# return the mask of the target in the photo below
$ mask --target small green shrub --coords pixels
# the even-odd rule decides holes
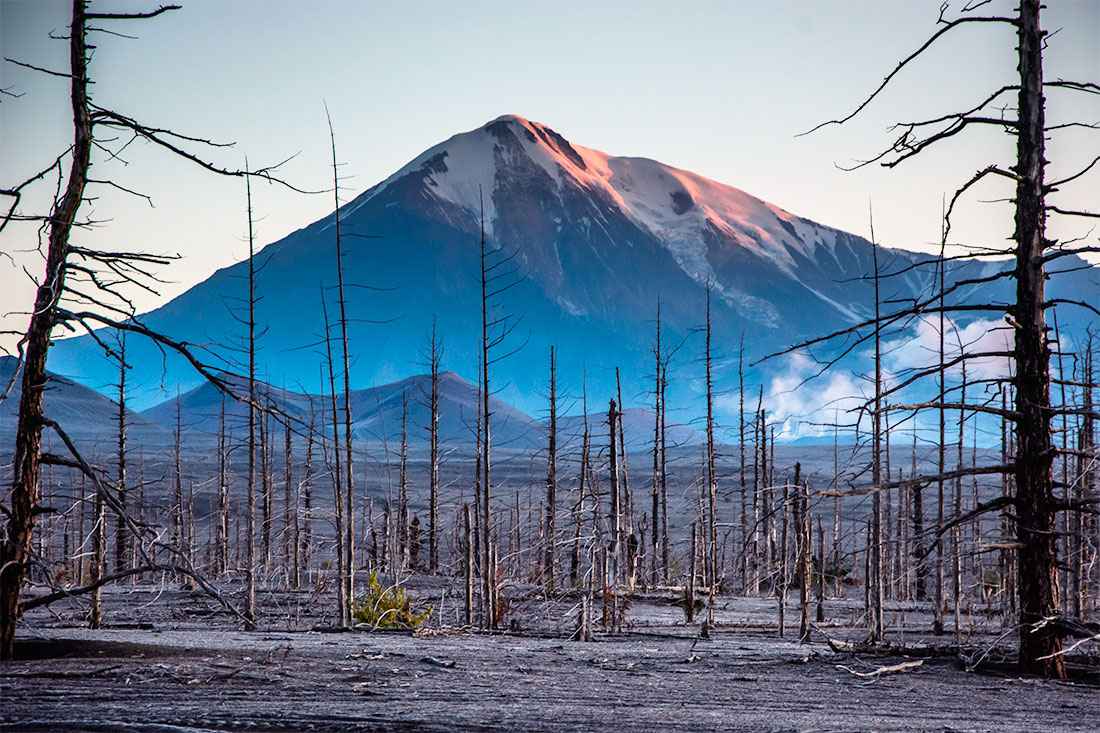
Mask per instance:
[[[434,606],[429,605],[421,613],[414,613],[404,588],[397,586],[382,588],[376,573],[372,572],[368,584],[368,592],[363,598],[352,605],[353,616],[357,622],[376,628],[416,629],[428,619],[434,610]]]

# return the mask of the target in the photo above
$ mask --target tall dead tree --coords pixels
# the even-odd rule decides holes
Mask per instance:
[[[872,497],[871,537],[869,551],[871,605],[870,634],[872,641],[877,642],[883,640],[883,568],[882,447],[882,398],[883,388],[882,365],[880,272],[878,257],[878,246],[875,241],[872,221],[871,228],[871,239],[874,273],[873,272],[875,306],[874,343],[874,396],[872,416],[873,429],[872,446],[872,484],[874,491]]]
[[[244,615],[248,619],[247,626],[254,629],[257,621],[255,599],[255,559],[256,467],[257,396],[256,383],[256,283],[254,222],[251,192],[251,178],[245,177],[248,226],[248,305],[247,328],[248,371],[247,375],[248,393],[247,483],[246,488],[247,507],[246,511]]]
[[[340,221],[339,176],[333,125],[326,105],[326,116],[329,128],[332,156],[334,211],[334,230],[336,261],[337,290],[342,351],[343,381],[343,401],[345,468],[345,486],[344,529],[345,576],[342,580],[345,586],[344,595],[348,604],[355,600],[355,550],[354,483],[350,395],[350,365],[348,332],[347,301],[345,296],[343,250]],[[350,623],[350,615],[346,612],[341,615]],[[334,450],[339,450],[339,446],[334,446]]]
[[[613,593],[620,580],[622,570],[623,528],[622,524],[623,510],[620,492],[617,429],[619,422],[619,411],[615,399],[610,399],[607,420],[609,435],[609,493],[612,536],[610,577],[606,580]]]
[[[653,351],[655,364],[654,381],[654,423],[653,446],[651,528],[651,583],[656,585],[660,577],[658,572],[662,542],[660,502],[661,496],[661,428],[662,410],[661,399],[662,363],[660,317],[660,299],[657,300],[656,339]]]
[[[491,560],[491,508],[490,459],[491,455],[490,402],[490,376],[489,353],[490,347],[489,272],[485,236],[483,204],[479,215],[480,227],[480,274],[481,296],[481,365],[480,386],[481,442],[479,455],[481,475],[481,552],[482,587],[485,627],[491,629],[495,627],[495,580]]]
[[[306,451],[302,486],[303,500],[302,525],[300,537],[301,543],[302,564],[306,571],[307,580],[312,577],[313,539],[313,509],[312,505],[313,463],[313,455],[316,432],[316,422],[312,397],[310,397],[310,421],[306,437]]]
[[[891,168],[968,129],[989,126],[1015,137],[1016,157],[1009,166],[993,163],[979,170],[954,193],[944,215],[946,243],[955,204],[980,182],[1006,180],[1015,188],[1009,202],[1013,205],[1014,245],[1004,252],[986,252],[981,256],[1012,255],[1014,266],[971,281],[978,283],[1008,278],[1014,280],[1015,296],[1010,303],[969,303],[946,300],[949,293],[961,294],[964,283],[955,283],[930,297],[918,296],[910,306],[845,331],[854,334],[880,321],[897,323],[913,315],[952,312],[1003,312],[1015,338],[1011,350],[961,354],[942,365],[947,368],[974,356],[1007,356],[1010,360],[1014,407],[970,404],[966,409],[1000,416],[1013,425],[1015,456],[1001,465],[966,467],[968,475],[1000,473],[1011,479],[1011,492],[973,511],[1005,511],[1015,535],[1015,566],[1019,611],[1019,668],[1024,672],[1059,678],[1066,674],[1062,645],[1057,578],[1058,503],[1053,492],[1053,459],[1060,450],[1051,439],[1052,420],[1066,408],[1051,405],[1051,354],[1046,313],[1055,306],[1081,306],[1096,314],[1095,304],[1046,296],[1047,264],[1061,257],[1099,249],[1055,242],[1047,238],[1047,219],[1050,214],[1072,217],[1098,217],[1092,212],[1069,210],[1050,202],[1049,195],[1090,171],[1100,158],[1058,181],[1046,182],[1046,138],[1056,131],[1083,123],[1046,124],[1046,91],[1100,93],[1100,84],[1067,80],[1044,81],[1042,56],[1049,37],[1040,24],[1041,0],[1020,0],[1015,13],[1002,17],[976,14],[987,2],[968,2],[954,19],[946,16],[948,5],[941,7],[938,29],[915,51],[902,60],[849,116],[818,125],[843,124],[861,112],[908,66],[923,55],[943,36],[965,26],[1006,26],[1015,30],[1017,59],[1015,83],[1000,87],[968,110],[895,126],[899,135],[891,147],[859,165],[880,163]],[[942,392],[935,401],[916,405],[893,405],[891,409],[915,411],[925,409],[962,409],[960,404],[948,402]],[[890,388],[893,392],[922,377],[943,373],[932,367]],[[933,477],[911,477],[908,482],[949,480],[956,476],[942,469]],[[942,545],[942,535],[960,517],[938,526],[935,541]],[[1007,100],[1014,94],[1015,107]]]
[[[229,485],[230,465],[229,450],[230,438],[226,423],[226,403],[224,395],[220,404],[218,442],[217,510],[215,542],[216,547],[215,558],[216,574],[223,576],[228,574],[229,562]]]
[[[744,396],[744,334],[742,333],[738,355],[738,387],[739,409],[738,421],[739,429],[739,469],[740,503],[741,555],[741,586],[744,593],[749,593],[750,563],[753,559],[750,554],[748,500],[746,468]]]
[[[516,260],[518,251],[506,254],[500,249],[491,249],[485,235],[484,209],[479,188],[479,280],[481,300],[481,327],[479,349],[480,366],[479,385],[480,428],[479,432],[480,534],[481,567],[484,619],[486,628],[495,628],[497,621],[496,588],[491,508],[492,498],[491,446],[492,440],[490,400],[492,394],[490,377],[493,366],[515,352],[501,352],[501,347],[517,326],[517,318],[503,311],[502,296],[519,282],[519,270]]]
[[[627,458],[624,424],[625,409],[622,397],[621,381],[618,366],[615,370],[616,378],[616,397],[619,408],[617,420],[618,421],[619,465],[622,497],[621,502],[624,518],[624,531],[626,536],[633,536],[634,530],[634,512],[633,499],[629,485]]]
[[[346,534],[344,530],[346,524],[339,433],[339,413],[337,404],[335,372],[332,348],[331,330],[327,307],[322,286],[321,298],[328,377],[331,414],[332,444],[332,462],[330,466],[334,496],[334,503],[337,567],[337,615],[341,626],[350,623],[350,607],[351,599],[348,595],[347,574]],[[323,448],[326,442],[322,440]]]
[[[126,334],[119,334],[119,369],[117,427],[117,469],[116,478],[119,503],[123,511],[127,511],[127,493],[126,458],[127,454],[126,381],[126,372],[127,368],[125,352]],[[122,573],[129,563],[129,550],[128,546],[129,532],[123,520],[117,518],[115,540],[115,573]]]
[[[399,460],[399,484],[397,520],[397,543],[398,551],[395,563],[396,570],[403,571],[409,566],[410,556],[410,520],[408,498],[407,443],[407,419],[408,397],[407,392],[402,392],[402,401],[401,434]]]
[[[439,449],[439,408],[440,404],[439,383],[439,373],[443,352],[442,343],[437,335],[435,320],[433,319],[432,329],[421,355],[429,369],[430,384],[428,396],[429,422],[427,428],[429,435],[429,503],[428,534],[429,556],[428,571],[433,574],[438,573],[439,521],[438,511],[440,458]]]
[[[709,551],[709,555],[707,559],[709,583],[709,597],[707,613],[707,624],[713,626],[714,618],[715,594],[718,581],[717,516],[717,491],[713,404],[712,356],[711,343],[711,287],[708,280],[706,292],[705,355],[705,366],[707,463],[706,468],[708,515],[707,527]]]
[[[555,588],[556,546],[557,474],[557,388],[555,350],[551,345],[550,352],[549,410],[546,493],[545,524],[545,582],[548,593],[553,593]]]
[[[69,63],[66,73],[31,67],[68,80],[74,143],[45,168],[14,186],[0,188],[0,195],[12,202],[0,219],[0,231],[13,221],[38,221],[46,234],[44,264],[28,326],[18,346],[23,361],[22,384],[15,440],[13,477],[6,530],[0,544],[0,660],[12,658],[15,628],[21,609],[50,602],[57,594],[49,594],[21,604],[19,598],[33,556],[31,550],[40,495],[39,468],[45,463],[66,465],[89,477],[105,504],[119,517],[129,517],[117,500],[117,488],[95,473],[57,422],[43,412],[47,354],[55,328],[82,329],[93,334],[99,325],[145,336],[186,359],[202,376],[226,392],[230,386],[183,344],[145,326],[134,314],[132,303],[120,288],[134,286],[152,290],[157,281],[151,270],[176,258],[141,253],[111,252],[71,244],[73,229],[91,223],[78,218],[89,185],[113,185],[126,192],[132,190],[104,178],[90,179],[91,151],[98,146],[106,151],[105,167],[118,158],[121,149],[137,139],[187,160],[212,173],[233,176],[259,175],[271,178],[270,170],[251,173],[223,168],[204,159],[191,148],[213,143],[204,139],[146,125],[133,118],[96,104],[91,97],[89,33],[120,34],[107,28],[115,22],[148,19],[179,8],[172,4],[147,12],[102,13],[89,10],[87,0],[74,0],[68,37]],[[28,214],[19,210],[24,194],[56,172],[59,183],[46,214]],[[47,429],[59,435],[69,455],[43,455],[42,433]],[[132,533],[140,534],[152,549],[172,550],[150,530],[126,519]],[[186,565],[187,558],[172,552],[173,569],[201,578],[197,570]],[[138,549],[144,570],[156,565],[166,570],[169,564],[155,561],[144,546]],[[107,354],[115,355],[106,342],[96,339]],[[217,592],[203,579],[198,582],[209,593]],[[99,277],[104,272],[114,273],[108,278]]]
[[[294,493],[292,489],[292,450],[291,427],[289,420],[284,420],[284,472],[283,481],[284,485],[283,528],[283,568],[288,580],[287,585],[293,587],[294,572],[293,567],[296,556],[297,543],[294,536],[294,525],[297,514]],[[286,394],[285,388],[282,393],[284,401]]]

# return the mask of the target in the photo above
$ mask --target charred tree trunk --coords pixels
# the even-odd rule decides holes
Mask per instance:
[[[545,585],[548,593],[553,593],[555,589],[556,545],[557,469],[557,392],[555,350],[551,345],[550,352],[549,413],[549,428],[547,461],[545,535],[546,548],[545,553]]]
[[[256,453],[256,326],[255,307],[256,303],[254,231],[250,179],[246,177],[246,190],[249,250],[248,265],[248,386],[249,393],[248,428],[247,504],[245,545],[245,595],[243,612],[247,620],[247,629],[254,629],[257,621],[255,599],[255,544],[256,483],[255,479]]]
[[[65,262],[70,251],[69,238],[87,183],[92,143],[92,124],[87,93],[88,78],[87,74],[86,15],[83,1],[74,0],[72,23],[69,36],[70,70],[70,94],[74,125],[74,139],[71,164],[63,195],[57,200],[50,214],[45,274],[37,291],[29,325],[25,335],[25,351],[13,464],[14,471],[6,536],[0,547],[0,661],[13,659],[15,628],[19,614],[19,597],[30,556],[39,500],[39,471],[44,420],[43,398],[47,380],[46,365],[51,333],[57,320],[55,309],[61,296],[66,274]]]
[[[124,514],[127,509],[126,415],[126,359],[125,354],[126,336],[124,332],[119,337],[119,372],[117,428],[118,432],[117,457],[117,498],[121,510]],[[119,517],[116,523],[115,550],[115,572],[120,573],[126,570],[129,560],[129,532],[123,519]]]
[[[345,551],[346,535],[345,529],[346,525],[343,486],[343,477],[339,439],[339,423],[330,327],[323,287],[321,297],[325,334],[331,416],[333,461],[331,471],[334,495],[338,588],[337,592],[338,618],[341,625],[348,625],[350,621],[349,605],[351,601],[346,581],[347,569],[347,556]]]
[[[717,499],[716,461],[714,433],[711,332],[710,283],[708,282],[707,290],[705,343],[706,417],[707,459],[706,471],[707,477],[707,500],[708,516],[707,527],[709,556],[707,558],[709,585],[707,620],[708,625],[713,625],[714,618],[715,595],[718,582]]]
[[[869,549],[871,606],[871,641],[876,642],[883,640],[883,531],[882,483],[882,389],[881,329],[880,312],[881,304],[879,275],[878,246],[875,242],[872,223],[871,232],[874,273],[875,319],[874,346],[875,351],[874,398],[872,453],[872,482],[874,490],[872,501],[871,536]]]
[[[439,539],[439,471],[440,467],[439,456],[439,372],[442,354],[442,350],[436,335],[434,320],[427,352],[430,375],[429,412],[429,541],[429,573],[434,574],[438,573],[439,567],[438,545]]]
[[[654,418],[652,484],[651,531],[651,584],[656,585],[661,577],[659,572],[661,544],[660,507],[660,474],[661,412],[661,390],[662,368],[660,330],[660,300],[657,301],[656,340],[654,351],[655,363],[654,386]]]
[[[1019,665],[1022,671],[1061,679],[1067,676],[1058,627],[1045,621],[1059,614],[1056,567],[1055,513],[1053,493],[1050,388],[1050,351],[1047,337],[1044,252],[1050,243],[1046,238],[1045,129],[1042,58],[1045,33],[1040,27],[1040,0],[1020,0],[1018,43],[1020,82],[1018,104],[1016,213],[1015,220],[1017,302],[1015,309],[1015,389],[1017,418],[1016,489],[1020,615],[1020,642]]]
[[[342,581],[345,586],[344,596],[348,605],[355,600],[355,546],[354,483],[350,397],[350,368],[347,307],[344,282],[343,252],[340,223],[339,181],[334,131],[326,106],[326,114],[330,131],[334,187],[334,227],[336,258],[337,290],[341,336],[343,376],[344,460],[345,475],[344,480],[346,495],[344,511],[344,570],[346,574]],[[341,615],[345,623],[350,623],[349,611],[345,609]],[[334,450],[339,452],[338,438]]]

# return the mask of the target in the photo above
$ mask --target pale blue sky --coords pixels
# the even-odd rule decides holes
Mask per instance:
[[[937,116],[1010,82],[1015,66],[1013,30],[997,25],[974,26],[949,35],[886,94],[851,124],[799,138],[796,133],[851,110],[900,59],[934,30],[939,0],[720,2],[213,2],[204,0],[156,19],[116,27],[140,36],[135,40],[100,35],[92,69],[98,103],[155,125],[238,144],[238,148],[210,152],[216,162],[237,167],[246,152],[255,166],[300,153],[283,174],[301,187],[324,188],[330,179],[323,99],[332,111],[349,200],[437,142],[509,112],[547,124],[575,143],[617,154],[649,157],[727,183],[816,221],[866,235],[868,201],[873,202],[877,238],[886,245],[919,248],[938,240],[941,199],[986,163],[1012,153],[1012,141],[991,129],[965,135],[893,171],[874,168],[846,174],[835,167],[871,155],[892,141],[885,128],[894,120]],[[182,253],[184,260],[167,270],[164,296],[174,295],[246,253],[243,185],[210,177],[145,145],[127,149],[128,165],[98,164],[95,173],[152,196],[156,206],[101,188],[93,216],[110,222],[80,237],[94,244]],[[0,102],[0,183],[10,185],[59,153],[71,140],[66,84],[4,63],[0,68],[0,85],[25,96]],[[1100,1],[1051,0],[1043,22],[1055,35],[1046,58],[1047,77],[1100,80]],[[0,41],[4,56],[63,69],[67,47],[46,34],[65,31],[68,2],[1,0]],[[260,243],[272,242],[328,213],[332,196],[301,196],[263,185],[254,194]],[[958,220],[958,240],[994,245],[1011,233],[1011,215],[1004,207],[972,204]],[[1100,155],[1100,134],[1072,132],[1051,144],[1052,178]],[[1100,122],[1100,97],[1051,92],[1048,119]],[[0,312],[25,309],[33,293],[20,270],[0,258]],[[1070,208],[1096,207],[1100,172],[1060,201]],[[36,243],[33,229],[14,227],[0,240],[0,250],[11,253]],[[971,200],[1001,198],[1008,190],[991,184]],[[1080,222],[1052,233],[1079,237],[1089,229]],[[152,8],[154,4],[112,3],[108,8]],[[162,301],[139,295],[142,310]],[[22,326],[18,317],[2,321],[4,329]],[[34,258],[16,258],[36,271]]]

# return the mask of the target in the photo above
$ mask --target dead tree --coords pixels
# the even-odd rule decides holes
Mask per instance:
[[[228,385],[194,356],[187,346],[146,328],[134,315],[132,304],[119,288],[128,285],[152,290],[157,281],[150,268],[169,263],[174,258],[138,253],[111,252],[73,245],[69,239],[74,229],[91,223],[79,218],[89,185],[112,185],[129,190],[110,181],[92,180],[89,173],[92,149],[98,146],[113,154],[136,138],[186,159],[214,173],[242,176],[247,172],[228,170],[210,163],[188,148],[209,143],[205,140],[144,124],[132,118],[96,104],[91,100],[88,68],[90,52],[89,33],[117,33],[104,27],[118,21],[154,18],[179,6],[163,6],[150,12],[104,13],[90,11],[85,0],[74,0],[68,39],[69,65],[67,72],[38,69],[68,80],[73,122],[73,144],[44,169],[16,185],[0,189],[0,195],[12,202],[0,220],[0,231],[12,221],[40,221],[47,238],[44,249],[45,267],[37,288],[29,324],[18,347],[24,366],[14,453],[14,472],[6,530],[0,549],[0,659],[10,659],[13,653],[14,633],[21,606],[19,598],[33,556],[31,552],[39,500],[39,467],[43,465],[78,462],[75,456],[43,456],[42,434],[45,427],[58,432],[43,411],[47,356],[54,328],[84,329],[92,334],[97,326],[109,326],[132,333],[139,333],[182,355],[207,379],[227,390]],[[30,216],[19,210],[23,194],[55,172],[60,181],[48,213]],[[126,512],[112,497],[102,497],[115,513]],[[108,344],[94,336],[107,353],[114,354]],[[117,490],[99,481],[97,491]],[[65,445],[73,454],[76,446]]]
[[[893,168],[944,140],[980,126],[997,128],[1014,137],[1017,151],[1011,165],[989,164],[957,189],[945,211],[943,242],[947,241],[954,207],[974,186],[987,181],[1008,180],[1013,187],[1014,244],[1009,250],[982,254],[1010,254],[1015,266],[966,282],[957,282],[929,297],[919,296],[906,307],[844,331],[851,335],[878,323],[898,323],[916,314],[930,315],[948,312],[1004,312],[1015,339],[1011,350],[960,354],[942,365],[945,369],[974,356],[1004,356],[1011,360],[1014,407],[972,404],[964,408],[1000,416],[1015,427],[1015,454],[1011,461],[997,466],[976,466],[965,469],[968,475],[1000,473],[1012,479],[1013,491],[973,511],[1008,511],[1015,536],[1017,589],[1019,606],[1019,663],[1020,671],[1058,678],[1066,676],[1057,588],[1057,512],[1063,508],[1053,494],[1053,460],[1060,450],[1051,441],[1052,422],[1065,408],[1051,406],[1051,354],[1047,323],[1048,311],[1058,305],[1083,308],[1099,314],[1094,304],[1046,296],[1047,264],[1064,256],[1100,249],[1050,241],[1046,232],[1048,215],[1096,218],[1097,214],[1066,209],[1050,202],[1049,195],[1083,175],[1100,161],[1096,158],[1074,174],[1052,182],[1046,181],[1046,138],[1055,131],[1084,123],[1047,125],[1045,91],[1099,93],[1099,85],[1066,80],[1044,81],[1043,52],[1049,37],[1040,24],[1041,0],[1022,0],[1011,16],[987,16],[974,13],[987,2],[969,2],[953,20],[946,17],[947,5],[940,10],[939,27],[919,49],[903,59],[851,115],[822,124],[841,124],[858,115],[888,86],[901,70],[925,54],[945,34],[973,24],[1009,26],[1017,33],[1017,83],[1002,86],[967,111],[897,125],[898,137],[888,149],[859,165],[879,163]],[[961,292],[966,285],[1008,278],[1015,282],[1015,297],[1008,303],[948,302],[947,295]],[[891,405],[891,410],[962,409],[941,394],[935,401],[913,405]],[[943,373],[935,367],[919,371],[890,389],[896,391],[921,378]],[[951,480],[956,472],[942,470],[934,477],[910,477],[910,483]],[[942,544],[942,536],[960,517],[939,525],[934,541]],[[1008,106],[1008,95],[1015,95],[1015,108]]]
[[[126,337],[124,333],[119,335],[119,372],[117,426],[117,469],[116,478],[119,503],[123,510],[127,512],[127,494],[126,457],[127,451],[126,440],[127,436],[126,429],[127,424],[126,411],[126,372],[127,368],[125,352]],[[115,573],[125,571],[129,559],[128,545],[129,533],[123,521],[116,521],[115,548]]]
[[[662,541],[662,536],[660,519],[661,515],[661,447],[662,407],[661,400],[662,362],[660,318],[660,299],[657,300],[656,339],[653,351],[655,364],[654,381],[654,418],[652,484],[651,531],[651,584],[656,585],[660,577],[658,570]]]
[[[255,246],[254,225],[250,178],[246,176],[246,191],[249,253],[248,258],[248,296],[247,337],[248,367],[247,380],[249,401],[248,399],[247,478],[246,492],[247,506],[245,541],[245,589],[244,612],[248,628],[255,628],[257,621],[255,599],[255,559],[256,467],[256,405],[257,401],[256,380],[256,321]]]
[[[871,592],[871,640],[876,643],[883,639],[883,560],[882,457],[882,397],[883,390],[882,367],[880,274],[877,242],[875,242],[872,221],[871,228],[871,239],[874,273],[875,320],[874,325],[874,396],[872,416],[873,427],[872,450],[872,484],[875,489],[872,498],[871,538],[869,564],[871,573],[868,579]]]
[[[297,514],[292,488],[292,445],[290,420],[284,420],[284,471],[283,554],[283,567],[287,577],[287,585],[293,587],[295,574],[292,567],[296,564],[297,556],[296,551],[297,543],[293,534],[294,524]],[[284,388],[283,393],[283,400],[287,394]]]
[[[301,545],[302,564],[306,570],[307,579],[312,578],[313,536],[313,518],[312,495],[313,471],[313,453],[316,434],[316,423],[312,397],[310,397],[310,420],[307,436],[304,475],[302,479],[303,506],[302,517],[302,526],[300,535]]]
[[[339,185],[338,166],[334,132],[331,119],[326,104],[326,116],[329,128],[332,156],[334,211],[334,231],[336,258],[337,289],[339,312],[339,323],[341,335],[344,397],[343,402],[346,500],[344,510],[344,566],[346,575],[341,580],[345,587],[344,595],[347,604],[355,600],[354,581],[355,570],[354,487],[350,395],[350,368],[347,305],[345,295],[343,253],[340,220]],[[340,615],[345,623],[350,623],[350,614],[346,610]],[[334,450],[339,450],[339,446],[334,446]]]
[[[620,486],[622,496],[620,504],[623,514],[624,527],[623,532],[623,540],[626,544],[626,550],[624,576],[629,588],[633,589],[636,577],[635,566],[637,547],[637,537],[635,533],[635,521],[633,497],[629,485],[627,456],[624,425],[625,409],[623,405],[621,382],[619,368],[615,367],[618,410],[618,426]]]
[[[740,503],[741,555],[741,587],[743,593],[749,593],[750,583],[750,563],[756,559],[750,556],[748,501],[746,470],[745,437],[744,395],[744,335],[742,332],[738,354],[738,386],[739,408],[738,420],[739,432],[739,469]]]
[[[323,286],[321,292],[321,299],[324,328],[324,336],[328,374],[332,437],[332,462],[330,466],[334,496],[338,587],[337,594],[337,615],[341,625],[348,625],[350,621],[350,599],[346,579],[347,573],[346,534],[344,530],[346,524],[339,433],[339,413],[337,405],[335,374],[332,347],[331,330]]]
[[[425,346],[421,353],[425,365],[429,367],[430,385],[428,396],[429,422],[427,428],[429,435],[429,497],[428,536],[429,554],[428,571],[433,574],[438,572],[439,519],[438,515],[440,458],[439,451],[439,373],[443,352],[442,343],[437,335],[435,322],[433,318],[433,325]]]
[[[407,392],[402,392],[402,399],[401,438],[399,460],[399,485],[397,523],[397,543],[398,551],[395,566],[396,570],[403,571],[408,567],[410,559],[410,524],[408,500],[407,443],[407,417],[408,397]]]
[[[557,388],[555,350],[551,345],[550,352],[549,415],[546,492],[545,539],[546,546],[545,555],[545,581],[548,594],[555,591],[557,484]]]
[[[610,576],[607,580],[607,585],[611,588],[612,598],[621,578],[622,570],[623,538],[623,529],[622,525],[623,509],[621,499],[619,479],[618,442],[616,434],[620,416],[616,400],[610,399],[607,420],[609,432],[609,492],[612,535]]]
[[[271,537],[273,502],[273,483],[271,469],[271,447],[273,441],[271,437],[271,423],[265,414],[259,421],[259,438],[262,508],[261,534],[262,540],[262,559],[265,578],[265,584],[270,574],[272,557],[271,552]],[[265,398],[270,397],[265,393]]]
[[[711,334],[711,288],[708,280],[706,296],[705,349],[706,428],[707,447],[706,468],[708,515],[706,530],[709,555],[705,562],[708,568],[709,586],[707,617],[708,626],[714,623],[715,592],[718,581],[717,516],[717,495],[716,462],[714,432]]]
[[[502,352],[501,348],[519,324],[517,318],[503,311],[502,296],[519,283],[518,251],[507,254],[500,249],[491,249],[485,235],[484,209],[482,205],[479,215],[480,228],[479,245],[479,281],[481,293],[481,325],[479,351],[480,363],[480,429],[479,433],[480,533],[481,566],[484,619],[486,628],[495,628],[497,618],[495,568],[493,564],[491,452],[492,440],[490,400],[492,395],[490,378],[492,367],[518,350]]]

